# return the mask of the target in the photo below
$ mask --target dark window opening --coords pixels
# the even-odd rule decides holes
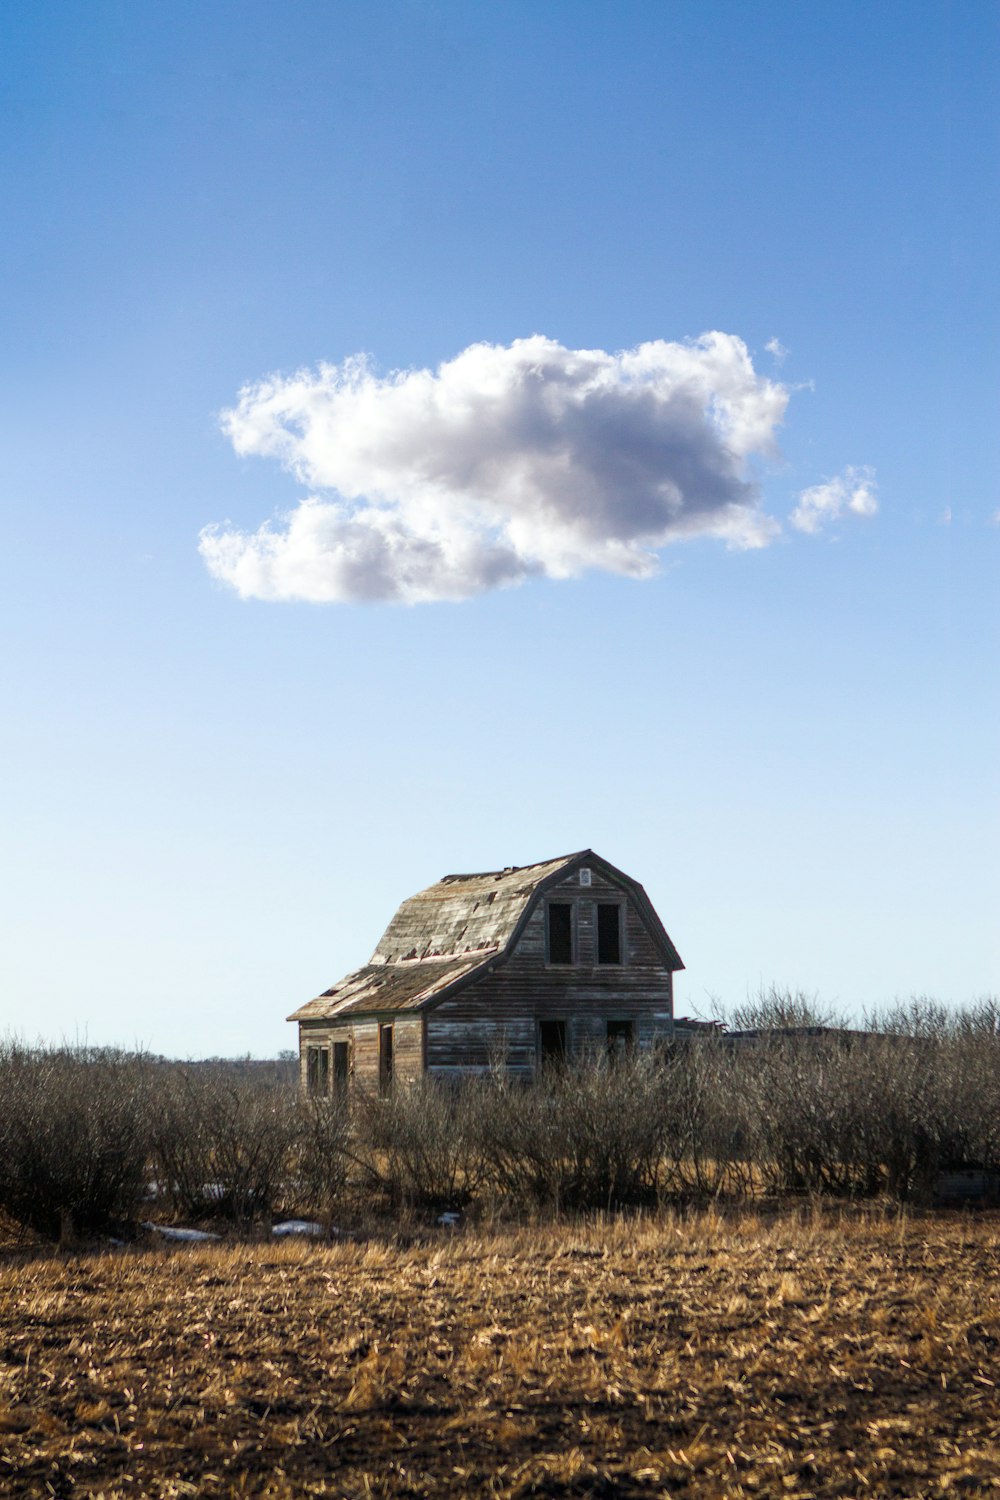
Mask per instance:
[[[347,1042],[335,1042],[333,1046],[333,1074],[334,1092],[336,1096],[342,1098],[347,1092],[349,1069]]]
[[[630,1020],[607,1020],[607,1048],[609,1058],[613,1061],[625,1055],[633,1047],[635,1038],[634,1022]]]
[[[380,1024],[379,1031],[379,1083],[381,1092],[386,1093],[391,1090],[393,1075],[393,1024]]]
[[[547,908],[547,932],[548,962],[552,964],[573,964],[572,940],[572,905],[568,903],[550,903]]]
[[[621,925],[621,906],[617,903],[599,903],[597,907],[597,964],[602,965],[619,965],[622,961]]]
[[[329,1091],[329,1052],[327,1048],[314,1046],[309,1046],[307,1050],[307,1088],[309,1095],[325,1097]]]
[[[567,1030],[565,1021],[557,1020],[542,1020],[539,1024],[539,1038],[540,1060],[543,1068],[560,1065],[565,1062],[567,1055]]]

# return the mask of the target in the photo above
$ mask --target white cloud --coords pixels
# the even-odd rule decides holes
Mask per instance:
[[[792,525],[802,532],[814,534],[846,513],[864,517],[872,517],[878,509],[874,471],[868,466],[849,466],[838,476],[800,492],[798,503],[790,518]]]
[[[777,337],[772,337],[765,345],[765,350],[772,355],[776,362],[780,364],[787,358],[789,351],[781,342]]]
[[[657,570],[659,548],[679,539],[713,536],[738,549],[764,546],[780,532],[779,523],[762,511],[750,464],[775,453],[775,435],[790,396],[787,387],[759,375],[741,338],[714,331],[688,343],[653,341],[621,353],[570,349],[539,335],[505,346],[475,344],[438,368],[376,374],[364,356],[286,377],[273,376],[245,388],[221,422],[238,454],[276,457],[310,492],[289,515],[250,532],[219,525],[204,529],[199,547],[209,570],[244,597],[322,601],[459,599],[538,574],[561,579],[591,568],[642,577]]]

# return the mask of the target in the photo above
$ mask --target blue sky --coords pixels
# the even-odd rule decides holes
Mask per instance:
[[[611,4],[11,3],[0,16],[2,391],[0,608],[5,629],[0,820],[4,833],[0,1022],[27,1035],[141,1043],[171,1054],[270,1053],[293,1042],[284,1015],[367,956],[399,900],[447,871],[500,867],[591,846],[644,882],[685,960],[677,1011],[709,1014],[769,982],[802,987],[848,1012],[919,992],[956,1003],[1000,989],[1000,681],[1000,318],[1000,10],[988,4]],[[602,547],[634,542],[650,474],[587,500],[511,551],[517,583],[490,589],[478,567],[417,603],[388,602],[370,583],[329,585],[339,602],[310,603],[300,554],[281,586],[261,584],[259,528],[281,539],[305,497],[392,525],[476,555],[532,523],[546,490],[510,496],[523,427],[498,416],[486,532],[476,490],[413,491],[415,470],[455,459],[409,433],[372,512],[368,449],[345,501],[342,455],[367,429],[317,384],[316,369],[368,353],[371,401],[387,411],[390,371],[439,371],[476,344],[495,345],[506,381],[521,339],[543,336],[560,381],[574,350],[608,351],[601,367],[620,405],[611,443],[620,475],[630,471],[629,435],[660,399],[650,386],[624,388],[617,352],[655,345],[661,366],[712,329],[745,346],[755,391],[779,388],[787,405],[773,440],[739,454],[700,411],[673,434],[685,464],[695,449],[775,528],[767,546],[734,546],[695,477],[674,520],[638,540],[659,571],[642,579],[604,565]],[[290,402],[319,401],[323,462],[261,456],[260,383],[273,375]],[[256,570],[244,595],[199,552],[199,536],[216,523]],[[791,520],[802,495],[849,475],[811,533]],[[222,422],[246,388],[256,426],[239,453]],[[574,416],[587,481],[595,406],[581,395]],[[850,513],[859,474],[871,483],[877,514]]]

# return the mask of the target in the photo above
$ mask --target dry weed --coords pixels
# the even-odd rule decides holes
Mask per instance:
[[[1000,1221],[809,1212],[772,1218],[714,1213],[457,1235],[419,1245],[251,1246],[41,1260],[0,1270],[0,1490],[13,1495],[85,1497],[268,1496],[574,1495],[744,1497],[995,1495],[999,1486]]]

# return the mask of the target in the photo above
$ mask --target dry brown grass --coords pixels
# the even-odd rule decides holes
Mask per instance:
[[[683,1496],[994,1496],[1000,1488],[1000,1219],[900,1218],[815,1212],[766,1220],[749,1213],[460,1234],[405,1247],[382,1244],[252,1246],[44,1259],[0,1269],[0,1492],[40,1496],[420,1496],[429,1494]]]

